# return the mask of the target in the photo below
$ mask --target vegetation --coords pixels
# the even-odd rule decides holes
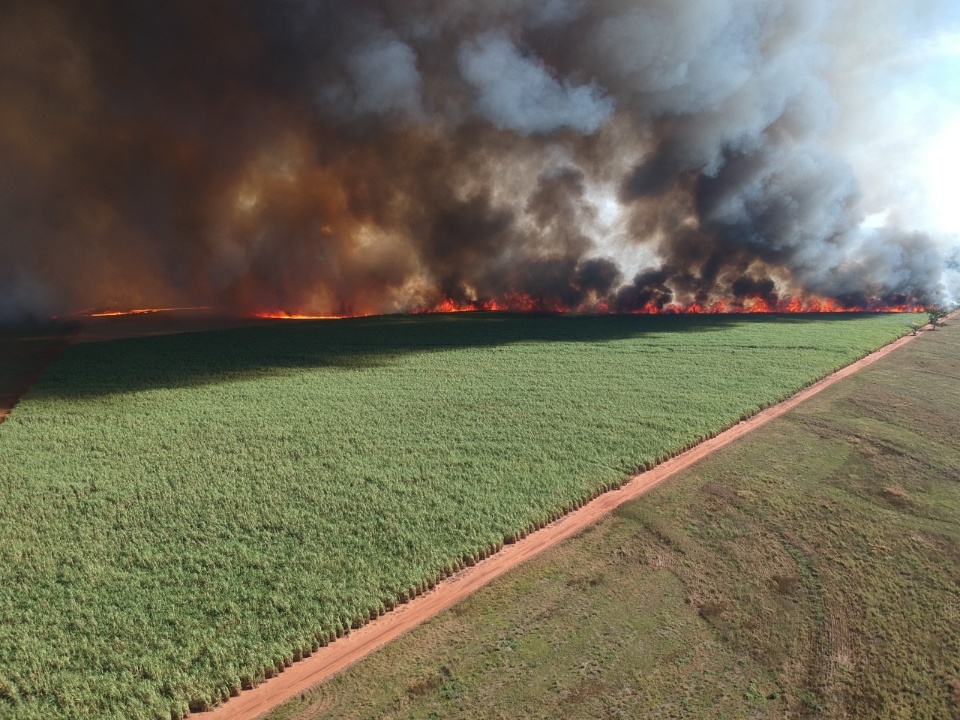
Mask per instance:
[[[0,431],[0,717],[170,718],[250,684],[506,540],[656,461],[762,408],[903,333],[900,317],[523,317],[468,315],[305,323],[74,346],[60,356]]]
[[[66,341],[71,328],[64,326],[37,328],[26,330],[13,329],[0,326],[0,420],[14,406],[29,384],[38,377],[40,371],[51,359]]]
[[[319,720],[327,718],[741,718],[960,718],[960,447],[951,442],[927,453],[929,428],[936,427],[947,437],[960,437],[960,334],[942,332],[924,337],[716,454],[588,530],[521,567],[441,616],[272,714],[270,720]]]
[[[937,307],[932,307],[927,309],[928,321],[931,326],[931,329],[936,330],[939,325],[942,325],[943,321],[949,314],[947,310]]]

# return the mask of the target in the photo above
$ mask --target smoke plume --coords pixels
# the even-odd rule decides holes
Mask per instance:
[[[891,93],[912,79],[897,60],[934,37],[949,11],[946,3],[734,0],[558,0],[523,1],[323,0],[7,0],[0,7],[0,319],[70,313],[87,309],[203,305],[242,313],[269,310],[322,314],[377,313],[434,307],[446,301],[462,306],[635,310],[645,307],[816,297],[847,305],[942,302],[956,275],[957,241],[942,237],[901,191],[911,157],[899,123],[877,127]],[[864,222],[882,212],[887,223]]]

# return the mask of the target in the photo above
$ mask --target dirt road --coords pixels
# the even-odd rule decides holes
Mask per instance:
[[[312,686],[323,681],[458,602],[496,578],[558,542],[583,530],[622,504],[639,496],[702,458],[783,414],[829,386],[871,364],[914,339],[906,336],[831,375],[781,403],[767,409],[647,472],[635,476],[620,489],[604,494],[582,507],[473,566],[438,584],[434,589],[325,647],[271,679],[203,715],[211,720],[246,720],[258,717]]]

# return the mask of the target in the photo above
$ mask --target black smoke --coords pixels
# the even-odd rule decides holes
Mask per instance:
[[[523,296],[542,307],[631,309],[760,297],[773,301],[799,294],[870,303],[896,297],[920,304],[939,300],[945,248],[921,230],[862,230],[861,184],[834,133],[839,121],[877,108],[849,108],[844,99],[858,65],[896,48],[895,32],[874,38],[864,18],[893,17],[898,3],[813,2],[625,0],[510,2],[363,0],[350,3],[310,0],[8,0],[0,6],[0,318],[46,315],[109,307],[206,305],[241,312],[278,309],[322,313],[381,312],[429,307],[446,298],[463,304]]]

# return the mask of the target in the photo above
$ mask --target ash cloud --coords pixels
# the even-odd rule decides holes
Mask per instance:
[[[535,306],[635,308],[807,294],[850,302],[938,302],[956,283],[957,241],[942,238],[909,208],[898,210],[898,172],[909,153],[893,153],[903,127],[877,128],[888,90],[909,80],[890,59],[929,39],[945,21],[939,5],[882,0],[868,7],[856,2],[771,3],[760,0],[624,0],[513,2],[333,1],[9,0],[0,7],[0,317],[7,319],[109,307],[208,305],[238,312],[279,309],[321,313],[386,312],[426,307],[448,298],[464,303],[524,296]],[[864,229],[864,216],[890,209],[900,224]]]

